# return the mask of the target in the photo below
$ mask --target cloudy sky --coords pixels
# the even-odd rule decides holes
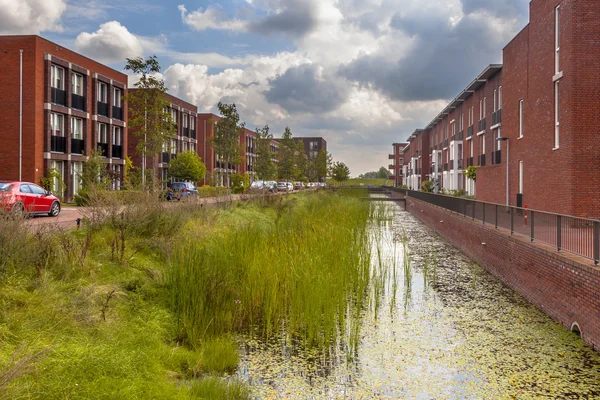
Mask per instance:
[[[187,0],[0,0],[0,34],[37,34],[121,70],[126,57],[158,55],[170,93],[196,104],[201,112],[214,112],[219,101],[236,103],[243,119],[250,129],[268,124],[277,136],[288,124],[295,136],[323,136],[333,157],[348,164],[354,176],[387,165],[392,143],[405,140],[414,129],[422,128],[488,64],[501,62],[501,49],[527,22],[529,0],[229,0],[221,1]]]

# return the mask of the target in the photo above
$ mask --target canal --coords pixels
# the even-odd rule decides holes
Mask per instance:
[[[371,226],[372,246],[372,279],[368,305],[362,311],[358,348],[352,352],[342,345],[335,346],[326,352],[291,344],[288,338],[275,339],[268,342],[247,338],[243,339],[241,363],[237,374],[250,385],[253,399],[475,399],[600,398],[600,355],[584,344],[576,334],[567,331],[450,245],[398,206],[388,203],[385,221]]]

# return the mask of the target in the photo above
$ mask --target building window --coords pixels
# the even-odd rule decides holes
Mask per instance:
[[[61,67],[52,64],[51,69],[51,85],[52,87],[57,89],[64,90],[64,69]]]
[[[52,178],[52,192],[57,193],[63,192],[62,191],[61,184],[61,180],[64,180],[64,162],[60,161],[56,161],[52,160],[50,163],[50,168],[54,170],[59,173],[57,174],[60,176],[56,176]]]
[[[112,176],[112,190],[120,190],[121,186],[121,176],[122,166],[117,164],[113,164],[111,168]]]
[[[519,161],[519,193],[522,194],[523,194],[523,161]]]
[[[82,162],[72,162],[71,167],[72,167],[73,185],[73,195],[77,195],[81,189],[81,178],[83,166]]]
[[[121,100],[122,93],[120,89],[116,88],[114,88],[113,105],[114,107],[121,108],[121,104],[122,98]]]
[[[83,96],[83,76],[79,74],[73,72],[72,77],[72,93],[79,96]]]
[[[524,120],[523,122],[524,114],[524,100],[520,100],[519,105],[519,138],[522,138],[524,129],[523,130]]]
[[[171,116],[173,123],[177,124],[177,111],[175,109],[171,109]]]
[[[51,135],[53,136],[57,136],[64,137],[64,116],[61,114],[51,113],[50,119],[51,131]]]
[[[83,119],[74,117],[71,118],[72,132],[72,138],[75,139],[79,140],[83,140]]]
[[[195,130],[195,119],[192,115],[190,118],[190,128],[191,130]]]
[[[560,71],[560,5],[555,10],[555,72],[557,75]]]
[[[107,136],[107,125],[103,123],[98,123],[98,142],[101,143],[106,144],[108,143]]]
[[[102,82],[98,82],[98,102],[105,103],[107,103],[107,86],[106,84]]]
[[[497,110],[501,110],[502,108],[502,86],[500,86],[498,90],[498,106]]]
[[[185,114],[183,116],[183,124],[184,128],[188,128],[188,116],[189,115]]]
[[[171,154],[173,155],[177,154],[177,141],[174,139],[172,139],[171,142]]]
[[[113,137],[112,144],[116,146],[121,146],[122,144],[122,128],[120,127],[114,126],[113,129]]]
[[[557,149],[559,148],[560,122],[560,88],[559,81],[556,81],[555,84],[555,139],[554,148]]]

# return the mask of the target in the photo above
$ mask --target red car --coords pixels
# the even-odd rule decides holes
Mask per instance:
[[[0,206],[8,212],[25,212],[28,214],[45,214],[56,217],[60,214],[61,206],[59,199],[41,187],[35,184],[26,182],[0,182]]]

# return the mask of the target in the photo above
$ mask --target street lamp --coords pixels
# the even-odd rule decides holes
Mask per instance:
[[[502,141],[506,141],[507,146],[506,147],[507,154],[506,165],[506,203],[507,209],[508,211],[509,203],[509,160],[510,162],[509,155],[509,138],[505,137],[499,137],[495,140],[502,142]]]

